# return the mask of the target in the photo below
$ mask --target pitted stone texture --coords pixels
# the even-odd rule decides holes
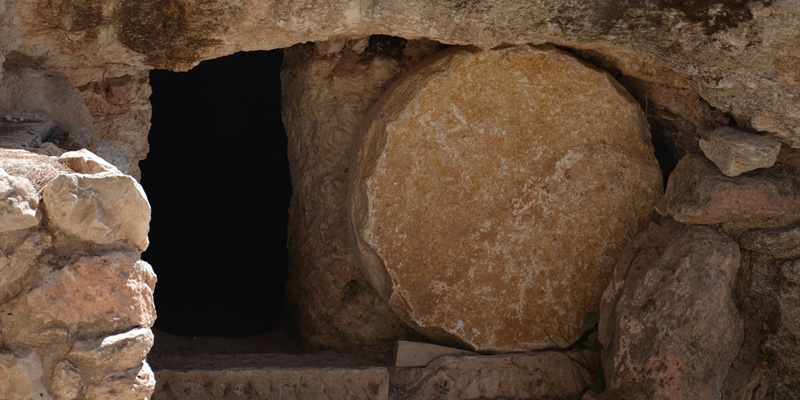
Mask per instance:
[[[763,370],[761,385],[768,393],[765,399],[800,399],[800,315],[797,311],[800,306],[800,259],[790,260],[778,260],[762,254],[745,252],[743,259],[743,270],[740,274],[739,306],[745,321],[745,341],[736,360],[737,371],[733,371],[729,380],[738,386],[742,380],[743,375],[755,369]]]
[[[29,228],[38,225],[39,221],[36,212],[38,205],[38,195],[31,182],[24,178],[9,175],[6,171],[0,168],[0,233],[15,230]]]
[[[776,162],[781,145],[778,141],[770,137],[757,135],[739,130],[731,127],[721,127],[711,132],[707,138],[699,141],[699,145],[707,158],[713,162],[725,176],[733,177],[757,169],[771,167]]]
[[[597,309],[605,282],[624,245],[643,228],[661,191],[661,174],[653,154],[646,123],[638,105],[607,74],[588,67],[566,53],[550,47],[521,46],[488,52],[459,47],[441,52],[394,84],[365,118],[363,137],[351,168],[350,217],[362,267],[379,293],[406,322],[429,337],[483,351],[509,351],[551,347],[549,336],[568,343],[577,339],[584,314]]]
[[[1,304],[24,289],[29,282],[28,278],[32,271],[41,265],[36,260],[51,247],[51,237],[46,231],[39,229],[28,231],[22,240],[13,244],[6,252],[0,249],[0,304]]]
[[[57,321],[68,325],[106,321],[130,327],[136,326],[151,327],[156,317],[153,296],[156,278],[149,264],[138,259],[138,253],[111,252],[103,255],[82,257],[76,262],[54,271],[24,297],[15,314],[30,315],[40,319],[44,322]]]
[[[393,79],[437,50],[439,45],[434,42],[375,37],[295,46],[285,50],[281,76],[283,120],[288,140],[288,153],[292,174],[292,197],[288,227],[290,260],[287,298],[302,337],[312,345],[333,348],[349,347],[388,341],[408,335],[410,330],[372,290],[359,268],[348,239],[346,216],[347,180],[351,149],[364,115]]]
[[[780,259],[789,259],[800,258],[800,222],[789,226],[772,229],[755,229],[747,231],[737,238],[742,248],[773,256]]]
[[[182,400],[188,398],[199,400],[273,399],[298,400],[310,399],[319,400],[360,399],[369,400],[387,400],[389,388],[388,373],[386,367],[313,367],[289,368],[232,368],[221,370],[205,370],[201,369],[185,371],[171,370],[161,370],[156,373],[158,385],[152,400]]]
[[[74,173],[75,172],[61,163],[54,157],[32,153],[24,150],[14,150],[0,149],[0,168],[4,169],[8,174],[26,179],[31,182],[37,193],[41,193],[44,186],[58,175]]]
[[[113,371],[123,371],[138,366],[143,361],[153,345],[154,338],[150,328],[139,328],[127,332],[102,338],[79,341],[74,343],[66,358],[80,369],[103,369]]]
[[[11,354],[0,353],[0,398],[4,400],[33,400],[37,399],[46,400],[53,400],[42,382],[43,370],[40,357],[35,351],[21,357]]]
[[[109,244],[124,240],[136,246],[143,252],[147,247],[150,216],[150,206],[142,188],[132,177],[119,174],[90,175],[80,174],[59,175],[47,184],[43,192],[43,200],[49,221],[59,229],[83,240],[100,244]]]
[[[582,356],[589,360],[593,356],[587,352],[582,355],[575,350],[565,352],[555,351],[510,354],[491,356],[442,357],[423,368],[398,368],[391,376],[391,385],[408,394],[404,399],[486,399],[499,398],[542,399],[567,399],[575,398],[588,389],[591,378],[573,359],[580,360]]]
[[[149,400],[156,386],[155,375],[146,361],[138,366],[124,371],[116,372],[103,376],[98,379],[94,379],[85,384],[85,398],[97,400]]]
[[[722,174],[714,164],[700,156],[687,155],[678,164],[670,176],[665,195],[656,207],[661,214],[672,218],[679,222],[690,224],[720,224],[733,233],[755,228],[777,228],[800,220],[800,177],[778,168],[758,170],[738,177],[728,177]]]
[[[732,292],[740,265],[740,249],[728,236],[709,227],[686,226],[664,218],[659,224],[654,223],[629,246],[615,268],[614,277],[604,293],[600,311],[599,338],[603,346],[602,358],[610,398],[629,399],[642,398],[663,399],[720,399],[723,384],[743,339],[743,323],[733,299]]]

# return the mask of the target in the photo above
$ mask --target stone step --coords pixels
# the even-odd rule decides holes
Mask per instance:
[[[388,369],[384,366],[370,365],[361,358],[339,353],[322,353],[297,355],[273,354],[202,355],[160,357],[152,362],[157,384],[151,400],[214,400],[311,399],[362,399],[387,400],[389,389]]]
[[[225,400],[300,399],[304,400],[331,399],[424,400],[433,398],[450,399],[579,399],[590,386],[593,378],[589,372],[581,368],[579,364],[593,365],[598,362],[594,355],[585,351],[549,351],[491,355],[447,355],[436,358],[427,365],[407,368],[391,367],[385,349],[374,349],[346,352],[325,352],[310,354],[166,354],[151,353],[150,361],[156,377],[156,388],[151,400]]]

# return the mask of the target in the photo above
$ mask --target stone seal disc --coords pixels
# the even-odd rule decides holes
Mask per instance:
[[[587,312],[598,310],[600,298],[623,247],[644,228],[663,189],[660,168],[655,160],[646,119],[637,103],[610,76],[551,46],[521,46],[485,51],[469,48],[451,48],[436,54],[393,84],[366,115],[350,169],[348,216],[351,236],[361,267],[378,293],[402,319],[429,338],[479,351],[520,351],[565,345],[579,338],[582,321]]]

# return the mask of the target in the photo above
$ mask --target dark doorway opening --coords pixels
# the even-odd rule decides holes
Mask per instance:
[[[152,206],[150,246],[142,258],[152,264],[158,276],[155,298],[158,317],[155,328],[177,335],[231,337],[259,334],[280,328],[287,271],[286,235],[291,188],[287,157],[287,141],[280,115],[280,70],[282,50],[241,53],[205,62],[185,73],[156,70],[150,73],[153,113],[149,140],[151,149],[146,160],[141,162],[142,182]]]

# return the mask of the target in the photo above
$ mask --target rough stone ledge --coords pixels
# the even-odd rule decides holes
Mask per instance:
[[[202,369],[186,371],[166,370],[156,371],[156,387],[152,400],[177,400],[182,399],[205,400],[245,399],[365,399],[388,400],[389,381],[387,368],[383,367],[266,367],[262,368],[230,368],[215,370]]]

